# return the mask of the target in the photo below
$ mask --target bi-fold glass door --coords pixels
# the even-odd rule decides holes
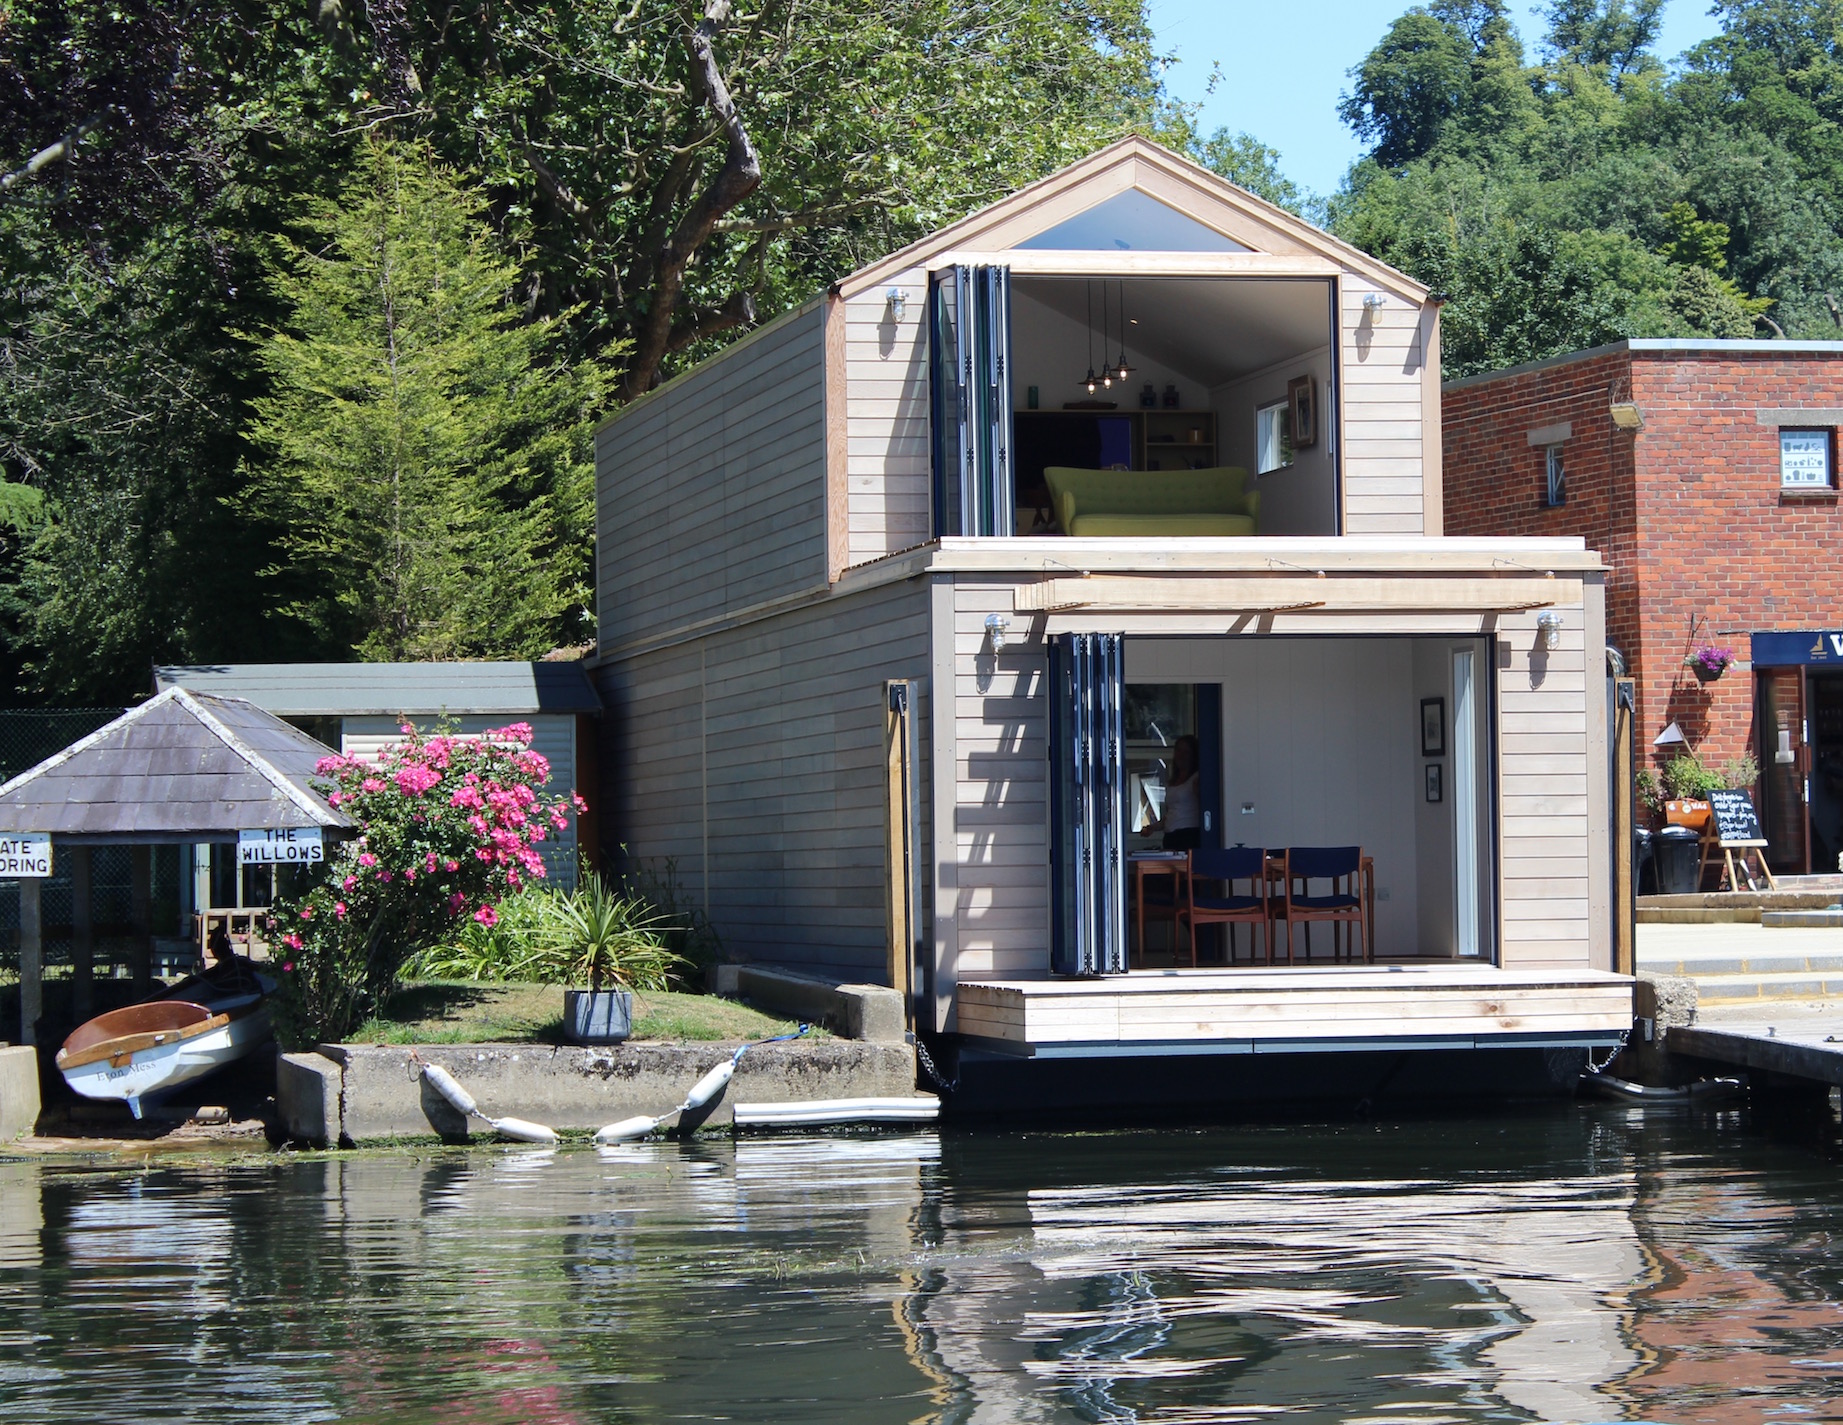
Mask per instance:
[[[1115,634],[1063,634],[1050,639],[1050,788],[1052,827],[1052,970],[1067,975],[1119,974],[1127,970],[1125,899],[1125,771],[1123,717],[1123,636]]]
[[[1008,267],[959,265],[933,274],[930,285],[931,409],[933,436],[933,532],[936,537],[1013,535],[1016,521],[1011,386],[1011,291]]]

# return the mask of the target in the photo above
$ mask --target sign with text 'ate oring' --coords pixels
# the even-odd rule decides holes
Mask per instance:
[[[52,873],[52,853],[51,838],[48,833],[16,833],[0,837],[0,879],[48,878]]]
[[[272,830],[245,830],[238,833],[239,864],[244,866],[279,865],[302,865],[318,863],[324,859],[321,831],[319,827]]]

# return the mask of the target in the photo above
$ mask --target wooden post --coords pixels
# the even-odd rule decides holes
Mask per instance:
[[[69,848],[72,906],[72,1015],[75,1022],[82,1023],[93,1016],[94,930],[92,888],[93,852],[87,845]]]
[[[1634,731],[1635,679],[1621,678],[1615,681],[1614,716],[1612,747],[1615,785],[1612,789],[1614,852],[1614,971],[1629,975],[1635,971],[1636,903],[1633,857],[1635,824],[1635,762]]]
[[[152,848],[148,845],[130,846],[131,876],[131,916],[133,924],[133,938],[131,952],[131,970],[136,991],[144,993],[151,988],[151,954]]]
[[[910,915],[912,900],[911,831],[909,821],[908,721],[910,714],[911,685],[902,681],[886,684],[885,755],[886,811],[886,927],[888,943],[887,973],[891,987],[903,996],[905,1007],[911,1004],[913,928]]]
[[[42,942],[41,879],[23,877],[19,882],[20,908],[20,1007],[21,1021],[20,1044],[36,1045],[36,1024],[42,1012]]]

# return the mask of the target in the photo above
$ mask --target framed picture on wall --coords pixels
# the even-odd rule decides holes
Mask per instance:
[[[1421,699],[1421,755],[1425,757],[1441,757],[1445,755],[1444,734],[1444,697]]]
[[[1315,378],[1309,374],[1289,381],[1287,387],[1288,404],[1290,409],[1292,433],[1291,443],[1295,449],[1309,448],[1317,444],[1317,411]]]
[[[1443,764],[1438,762],[1427,763],[1424,770],[1425,784],[1425,801],[1429,803],[1440,803],[1443,798],[1442,771]]]

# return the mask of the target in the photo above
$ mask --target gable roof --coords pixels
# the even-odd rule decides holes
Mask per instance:
[[[0,833],[43,832],[70,841],[161,843],[235,840],[237,831],[317,827],[349,829],[355,824],[311,786],[315,763],[333,750],[247,701],[196,694],[174,686],[0,786]]]
[[[600,703],[580,662],[458,662],[318,663],[163,666],[155,669],[158,688],[179,687],[245,699],[281,717],[390,716],[571,714],[599,712]]]
[[[1014,248],[1118,194],[1136,190],[1258,254],[1320,257],[1360,274],[1417,305],[1427,300],[1428,289],[1398,270],[1155,142],[1132,134],[848,276],[837,284],[840,294],[852,296],[953,250],[1003,251]]]

